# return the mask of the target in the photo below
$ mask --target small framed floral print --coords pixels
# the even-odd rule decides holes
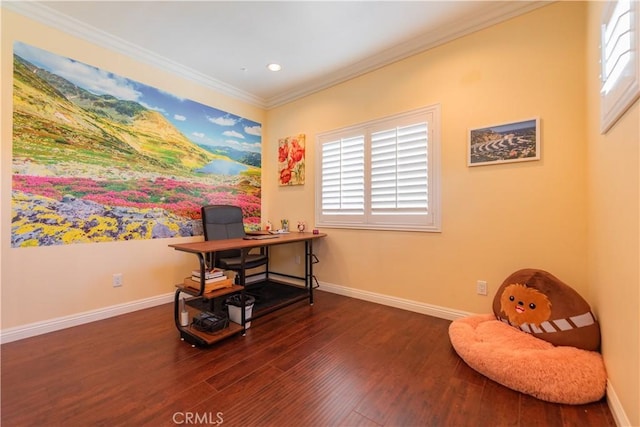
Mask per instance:
[[[278,160],[279,186],[303,185],[305,181],[305,134],[279,139],[278,150]]]

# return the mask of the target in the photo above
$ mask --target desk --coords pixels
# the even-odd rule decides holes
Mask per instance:
[[[240,238],[232,239],[207,241],[168,245],[176,250],[196,255],[199,261],[202,278],[206,269],[212,267],[207,265],[208,254],[226,250],[237,249],[241,250],[241,265],[244,265],[246,256],[251,249],[293,243],[304,242],[305,248],[305,272],[303,278],[269,271],[267,266],[264,280],[256,283],[247,284],[244,270],[239,271],[238,284],[230,288],[221,289],[206,293],[203,280],[199,290],[193,290],[182,285],[177,285],[174,304],[174,320],[182,339],[197,345],[207,345],[241,331],[244,336],[246,323],[252,320],[299,301],[308,299],[311,306],[313,302],[313,241],[320,238],[327,237],[325,233],[314,234],[310,233],[293,232],[286,234],[278,234],[273,238],[258,240],[248,240]],[[179,320],[179,299],[182,292],[197,298],[211,301],[212,308],[214,301],[226,295],[237,293],[241,293],[243,306],[245,299],[245,291],[250,292],[252,288],[257,289],[261,286],[265,287],[272,286],[291,287],[290,297],[266,307],[255,307],[250,319],[245,319],[245,310],[241,308],[242,324],[238,325],[232,324],[226,329],[213,334],[208,334],[197,331],[189,327],[181,327]],[[279,283],[271,278],[272,275],[296,278],[304,281],[304,288],[292,285],[285,282]]]

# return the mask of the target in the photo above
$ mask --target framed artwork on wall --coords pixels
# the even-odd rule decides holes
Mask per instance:
[[[305,182],[305,134],[279,139],[278,150],[278,178],[280,186],[303,185]]]
[[[475,166],[516,162],[540,160],[540,118],[533,118],[521,121],[473,129],[469,130],[468,147],[468,166]]]

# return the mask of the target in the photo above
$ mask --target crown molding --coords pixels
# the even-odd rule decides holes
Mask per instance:
[[[332,73],[328,73],[320,79],[305,83],[267,99],[259,97],[218,80],[164,57],[63,14],[42,4],[26,1],[2,1],[2,7],[82,39],[164,70],[222,94],[258,107],[268,109],[275,108],[336,85],[456,39],[547,5],[554,1],[509,1],[494,3],[480,14],[476,14],[459,20],[460,24],[453,26],[449,25],[441,27]]]
[[[58,12],[42,4],[26,1],[2,1],[2,7],[86,41],[127,56],[194,82],[217,92],[262,108],[266,108],[266,103],[264,99],[208,76],[191,68],[182,65],[165,57],[156,54],[146,49],[110,34],[85,23]]]
[[[476,14],[460,20],[460,24],[453,26],[449,25],[440,27],[382,52],[334,72],[326,75],[320,80],[299,86],[281,94],[267,99],[266,104],[267,109],[278,107],[303,97],[341,83],[433,48],[453,40],[470,34],[544,6],[554,3],[554,1],[506,1],[490,6],[481,14]]]

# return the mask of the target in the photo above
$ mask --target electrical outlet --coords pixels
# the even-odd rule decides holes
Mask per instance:
[[[113,287],[121,287],[123,284],[123,277],[122,273],[115,273],[117,274],[113,274],[112,283]]]
[[[478,280],[476,284],[476,291],[478,295],[482,295],[486,296],[488,293],[488,288],[487,283],[486,281]]]

